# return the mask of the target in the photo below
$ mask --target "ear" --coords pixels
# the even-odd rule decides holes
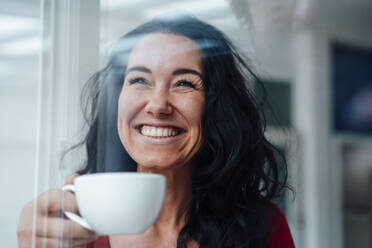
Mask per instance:
[[[77,173],[75,173],[71,175],[67,178],[65,180],[62,186],[68,185],[69,184],[73,184],[75,178],[81,175]]]

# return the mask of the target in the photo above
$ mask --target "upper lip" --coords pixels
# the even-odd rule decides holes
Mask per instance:
[[[174,128],[179,129],[183,131],[185,131],[185,129],[177,125],[169,123],[161,123],[149,122],[145,122],[143,123],[139,123],[133,126],[137,129],[138,129],[143,126],[145,125],[148,126],[159,127],[168,128],[166,127],[170,128]]]

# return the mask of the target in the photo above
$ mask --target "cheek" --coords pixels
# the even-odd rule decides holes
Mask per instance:
[[[190,129],[190,134],[187,147],[188,147],[189,154],[188,155],[189,159],[195,155],[195,154],[200,148],[202,144],[203,140],[202,119],[202,115],[204,108],[205,101],[204,96],[202,97],[197,97],[188,102],[185,109],[185,114],[191,128]]]
[[[205,102],[204,97],[204,95],[199,95],[198,93],[198,95],[191,97],[188,98],[183,101],[179,105],[186,118],[193,130],[193,134],[197,135],[201,134],[201,125],[202,115],[204,107]]]
[[[120,133],[120,129],[122,126],[122,124],[126,122],[127,116],[127,108],[126,108],[128,100],[122,90],[122,94],[121,92],[118,103],[118,115],[119,131]]]
[[[201,125],[202,115],[205,103],[205,99],[204,96],[199,96],[192,100],[190,104],[192,106],[189,108],[190,113],[190,117],[193,121],[194,123],[198,123],[200,127]]]
[[[123,87],[123,89],[120,95],[118,102],[118,129],[119,135],[123,143],[123,139],[126,134],[128,134],[129,130],[129,124],[130,122],[134,117],[141,105],[140,99],[142,99],[135,92],[131,92],[131,90],[125,87]]]
[[[134,115],[139,107],[141,106],[141,102],[142,96],[137,92],[129,87],[124,86],[121,92],[118,103],[118,117],[124,119],[122,120],[127,119],[125,120],[130,121],[130,119],[134,117]]]

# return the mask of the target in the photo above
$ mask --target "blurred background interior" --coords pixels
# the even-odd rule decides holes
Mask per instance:
[[[105,63],[111,44],[129,30],[159,14],[176,11],[186,11],[224,30],[249,58],[268,89],[268,101],[276,115],[278,122],[268,115],[267,136],[286,153],[289,165],[290,182],[296,190],[295,200],[290,194],[282,197],[280,204],[288,218],[297,247],[313,248],[318,247],[356,247],[363,248],[372,247],[372,27],[372,1],[368,0],[189,0],[100,0],[1,0],[0,5],[0,178],[1,192],[0,233],[2,247],[17,247],[16,228],[23,205],[42,192],[60,185],[65,177],[77,169],[85,155],[78,151],[61,163],[60,158],[62,151],[81,138],[81,116],[79,104],[79,95],[82,86],[89,76]]]

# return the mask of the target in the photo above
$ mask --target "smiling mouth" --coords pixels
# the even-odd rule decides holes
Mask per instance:
[[[143,135],[148,137],[157,138],[162,138],[173,137],[178,135],[182,133],[183,131],[182,129],[174,127],[158,127],[147,125],[139,125],[136,129]]]

